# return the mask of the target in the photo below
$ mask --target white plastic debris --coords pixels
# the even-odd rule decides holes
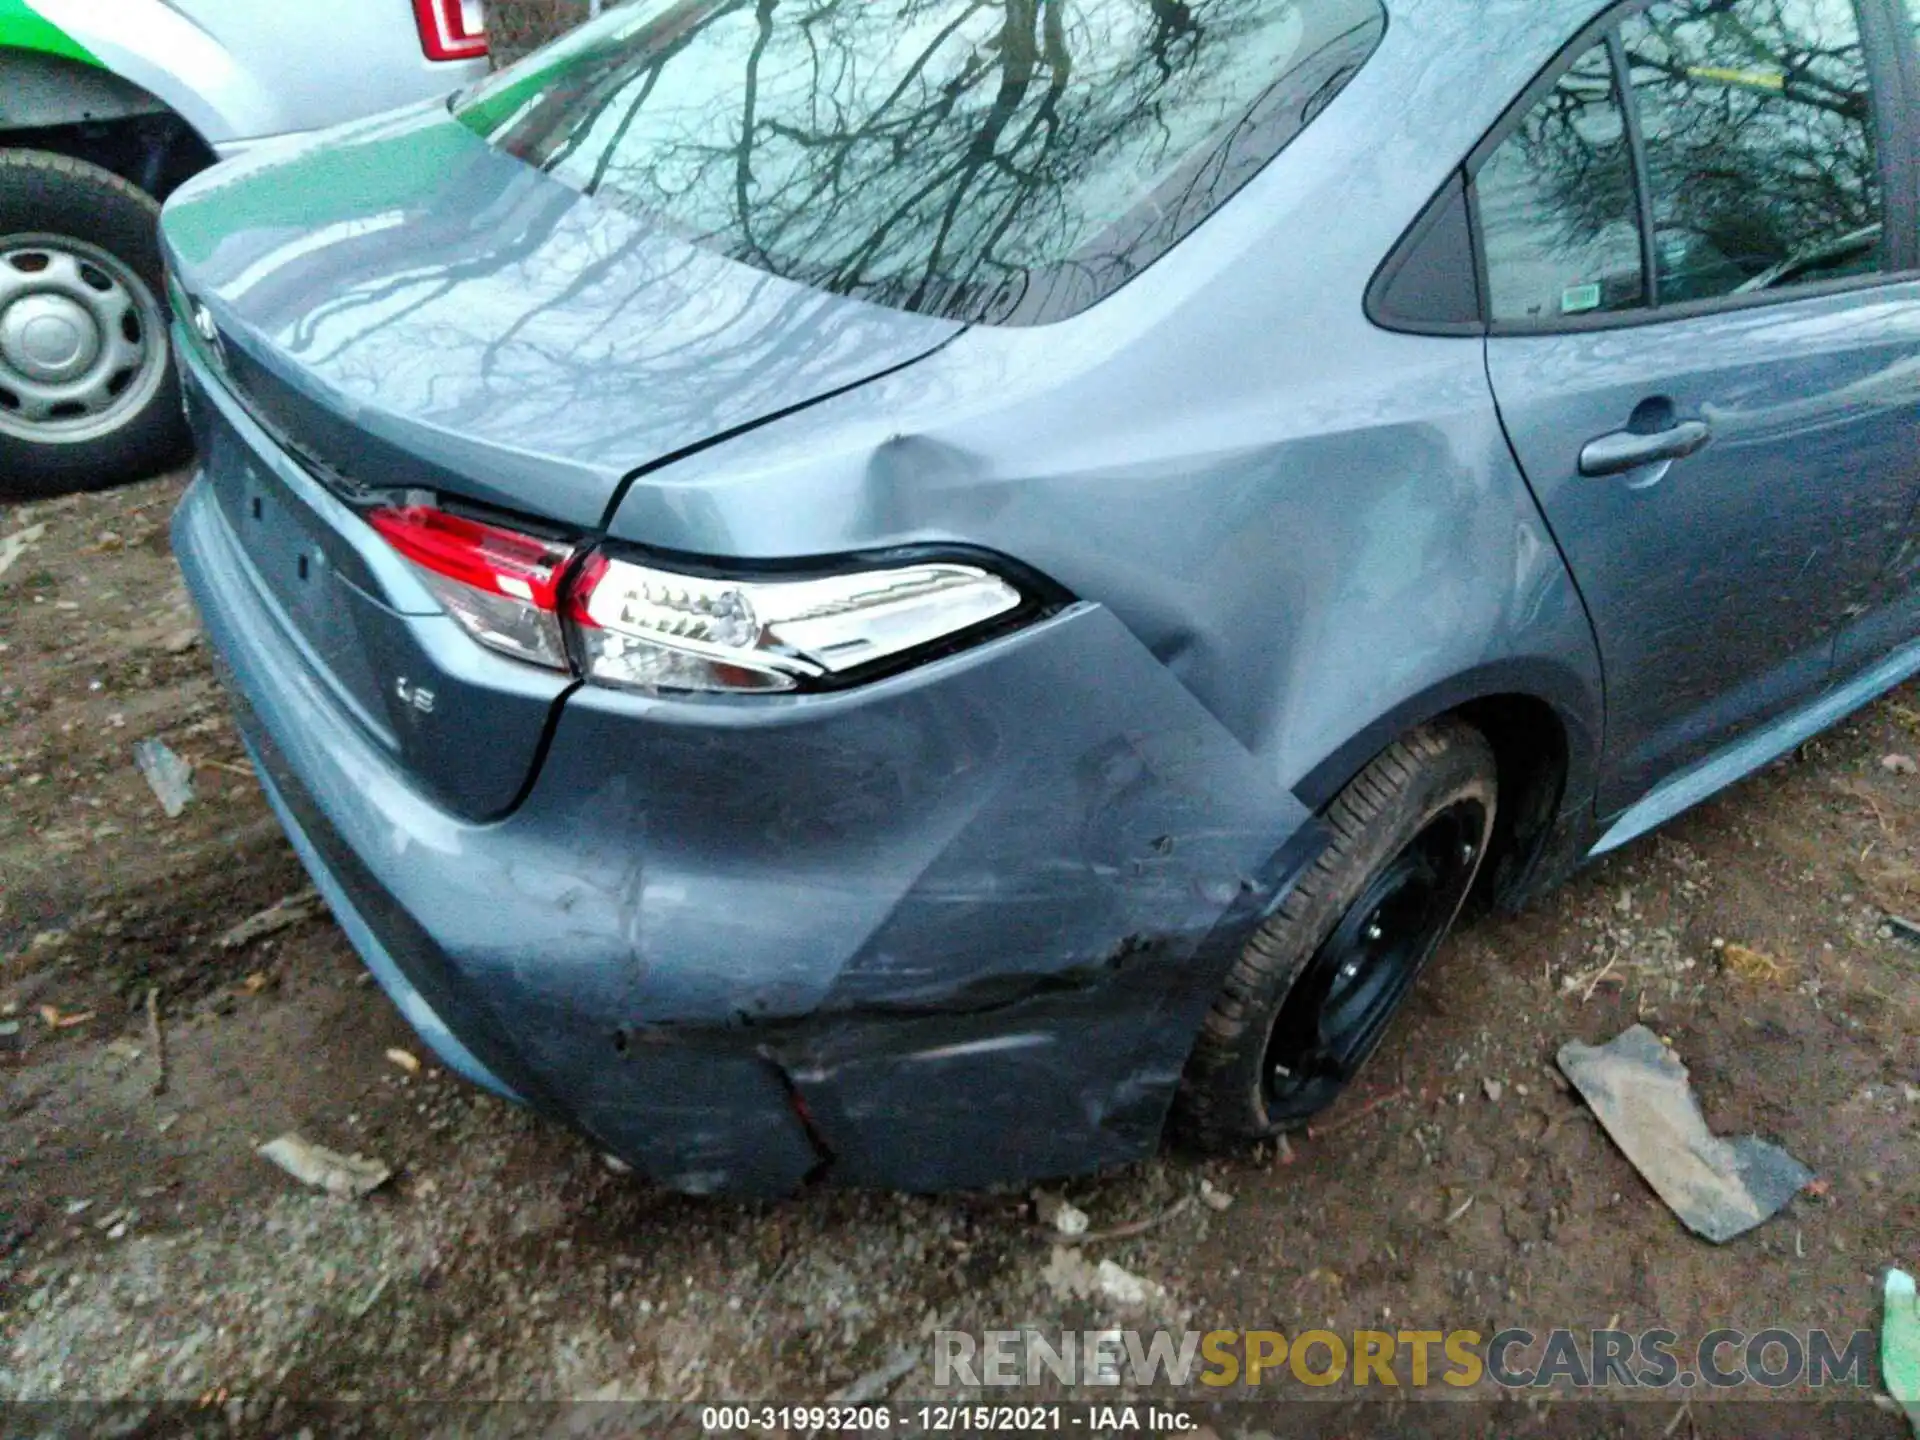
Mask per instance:
[[[157,739],[146,739],[134,746],[135,763],[153,791],[168,818],[177,818],[193,798],[192,767],[163,742]]]
[[[0,575],[4,575],[11,567],[30,547],[41,539],[45,532],[45,524],[33,524],[0,539]]]
[[[308,1141],[291,1131],[260,1147],[258,1153],[303,1183],[340,1198],[361,1198],[387,1182],[392,1176],[391,1168],[379,1161],[356,1155],[344,1155]]]
[[[1159,1290],[1158,1286],[1126,1270],[1111,1260],[1102,1260],[1096,1270],[1096,1279],[1101,1292],[1116,1303],[1126,1307],[1143,1307]]]
[[[1916,1296],[1916,1284],[1913,1276],[1897,1268],[1889,1268],[1884,1279],[1884,1306],[1881,1357],[1881,1375],[1888,1393],[1902,1408],[1916,1436],[1920,1436],[1920,1300]]]
[[[1102,1260],[1096,1265],[1088,1261],[1080,1247],[1058,1245],[1053,1248],[1048,1264],[1042,1270],[1041,1279],[1060,1298],[1105,1298],[1121,1308],[1136,1309],[1166,1301],[1167,1291],[1158,1283],[1132,1273],[1110,1260]]]
[[[1592,1047],[1570,1041],[1558,1051],[1557,1061],[1614,1141],[1660,1197],[1690,1229],[1715,1243],[1724,1243],[1770,1218],[1814,1177],[1801,1163],[1779,1147],[1752,1136],[1725,1139],[1711,1135],[1688,1083],[1688,1070],[1651,1030],[1636,1024],[1604,1046]]]

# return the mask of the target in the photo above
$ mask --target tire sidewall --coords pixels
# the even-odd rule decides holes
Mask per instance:
[[[168,313],[162,255],[157,228],[160,207],[151,198],[100,167],[44,152],[0,149],[0,237],[27,234],[73,237],[112,253],[149,288],[164,317]],[[149,341],[163,346],[163,370],[159,384],[147,402],[106,435],[70,442],[35,442],[0,433],[0,497],[31,499],[83,488],[95,488],[153,473],[182,454],[186,443],[177,369],[165,332]]]
[[[1310,961],[1379,870],[1397,856],[1436,817],[1455,804],[1472,799],[1485,807],[1485,826],[1473,876],[1481,865],[1496,814],[1496,766],[1491,749],[1477,731],[1458,725],[1445,732],[1445,742],[1428,763],[1416,764],[1403,784],[1382,784],[1382,762],[1369,767],[1329,806],[1329,813],[1358,801],[1373,813],[1350,837],[1340,834],[1297,891],[1305,903],[1290,912],[1286,906],[1254,938],[1270,957],[1284,947],[1283,963],[1263,967],[1232,1064],[1206,1079],[1221,1100],[1219,1120],[1246,1139],[1270,1137],[1305,1124],[1303,1116],[1276,1120],[1269,1111],[1265,1080],[1266,1049],[1282,1004]],[[1441,942],[1460,912],[1457,906],[1440,935]],[[1434,956],[1431,948],[1420,963],[1422,973]]]

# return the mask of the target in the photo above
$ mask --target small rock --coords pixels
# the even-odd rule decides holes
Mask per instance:
[[[385,1059],[409,1075],[417,1075],[421,1068],[421,1063],[417,1057],[407,1050],[395,1047],[385,1050]]]
[[[1051,1225],[1057,1232],[1066,1237],[1076,1237],[1086,1233],[1090,1222],[1087,1214],[1058,1195],[1045,1191],[1036,1191],[1033,1198],[1036,1216],[1044,1223]]]
[[[184,653],[194,647],[200,641],[200,631],[193,626],[172,632],[161,640],[161,647],[166,653],[176,655]]]
[[[1895,753],[1881,757],[1881,766],[1887,773],[1899,775],[1914,775],[1920,772],[1920,766],[1911,756]]]
[[[1111,1260],[1102,1260],[1096,1268],[1096,1279],[1100,1291],[1115,1303],[1124,1307],[1141,1307],[1164,1293],[1160,1286],[1128,1271]]]
[[[1203,1178],[1200,1184],[1200,1196],[1204,1204],[1217,1212],[1223,1212],[1230,1208],[1234,1202],[1234,1197],[1222,1191]]]
[[[1493,1103],[1499,1103],[1504,1092],[1504,1085],[1499,1081],[1491,1078],[1483,1079],[1482,1088],[1488,1100]]]

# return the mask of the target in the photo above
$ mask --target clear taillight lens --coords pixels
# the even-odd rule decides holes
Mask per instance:
[[[1023,592],[991,571],[957,562],[933,561],[806,578],[742,578],[671,571],[570,545],[424,505],[400,505],[369,511],[366,520],[416,571],[451,616],[478,642],[508,656],[551,668],[569,669],[569,651],[587,680],[638,690],[751,693],[794,690],[914,651],[1008,614],[1024,604]]]
[[[561,577],[574,552],[570,547],[426,506],[413,505],[373,510],[365,518],[396,551],[412,562],[431,591],[453,617],[476,641],[512,657],[564,670],[568,663],[558,607]]]
[[[489,52],[482,0],[414,0],[414,10],[423,50],[428,59],[436,61],[466,60],[483,56]]]
[[[672,572],[598,554],[581,569],[570,606],[578,653],[588,678],[629,688],[710,691],[783,691],[893,657],[995,619],[1021,606],[1023,595],[1009,583],[986,570],[955,563],[933,562],[804,579],[717,578]]]

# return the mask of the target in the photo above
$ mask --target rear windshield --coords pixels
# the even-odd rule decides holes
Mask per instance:
[[[1371,53],[1385,29],[1380,0],[634,0],[476,87],[455,104],[460,120],[494,144],[572,186],[754,267],[819,288],[905,309],[979,323],[1039,323],[1076,312],[1118,288],[1198,224],[1310,123]]]

